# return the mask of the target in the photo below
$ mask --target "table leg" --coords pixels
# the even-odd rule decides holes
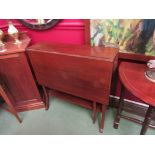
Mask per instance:
[[[20,123],[22,123],[22,121],[18,115],[16,109],[14,107],[13,102],[12,104],[13,98],[12,99],[11,95],[8,91],[7,94],[5,92],[1,86],[0,87],[0,93],[6,103],[7,104],[8,104],[10,111],[16,118],[19,122]]]
[[[49,95],[47,89],[43,86],[42,86],[44,94],[44,95],[45,109],[48,110],[49,108]]]
[[[92,113],[93,123],[95,123],[96,119],[96,103],[97,102],[93,101],[93,112]]]
[[[155,108],[151,106],[149,106],[148,110],[147,110],[143,124],[140,134],[140,135],[144,135],[146,132],[151,121],[153,114],[155,110]]]
[[[121,85],[121,93],[119,103],[117,110],[117,111],[114,123],[114,128],[117,129],[118,129],[119,124],[120,120],[120,116],[123,109],[124,103],[124,101],[125,89],[123,85]]]
[[[99,128],[100,133],[103,133],[104,125],[105,114],[107,107],[107,106],[102,104],[102,108],[101,106],[102,110],[101,113],[102,111],[102,116],[101,120],[100,129]]]
[[[22,123],[22,121],[18,115],[14,107],[11,107],[11,110],[14,116],[15,116],[19,123]]]

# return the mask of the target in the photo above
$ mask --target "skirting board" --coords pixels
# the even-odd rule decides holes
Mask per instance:
[[[148,107],[149,106],[143,103],[132,101],[133,100],[124,99],[125,104],[124,105],[124,110],[132,114],[144,117],[146,113]],[[120,97],[115,96],[111,95],[110,96],[110,106],[117,108],[118,107],[119,99]],[[155,113],[153,116],[153,120],[155,120]]]

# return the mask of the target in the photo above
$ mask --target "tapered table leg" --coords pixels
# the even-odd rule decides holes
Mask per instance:
[[[151,121],[153,114],[155,110],[155,108],[151,106],[149,106],[148,110],[147,110],[143,124],[140,134],[143,135],[145,134]]]
[[[117,110],[117,111],[114,123],[114,128],[117,129],[118,129],[119,124],[120,120],[120,116],[123,109],[124,103],[124,101],[125,89],[123,85],[121,85],[121,93],[119,103]]]
[[[107,107],[107,106],[102,104],[102,108],[101,106],[102,110],[102,116],[101,120],[100,129],[99,128],[100,133],[103,133],[104,126],[105,114]]]
[[[47,90],[43,85],[42,89],[43,88],[44,95],[45,109],[48,110],[49,108],[49,95]]]
[[[95,123],[96,119],[96,106],[97,106],[95,101],[93,101],[93,112],[92,113],[93,123]]]

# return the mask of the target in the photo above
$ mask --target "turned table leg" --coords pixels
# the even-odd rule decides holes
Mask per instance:
[[[93,101],[93,112],[92,113],[93,123],[95,123],[96,119],[96,106],[97,106],[95,101]]]
[[[119,103],[117,110],[117,111],[114,123],[114,128],[117,129],[118,129],[119,124],[120,120],[120,116],[123,109],[124,103],[124,101],[125,89],[123,85],[121,85],[121,93]]]
[[[149,106],[148,110],[147,110],[143,124],[140,134],[143,135],[145,134],[151,121],[153,114],[155,110],[155,108],[151,106]]]
[[[49,108],[49,97],[48,90],[43,86],[42,85],[44,95],[45,109],[48,110]]]
[[[105,114],[107,107],[107,106],[102,104],[101,110],[102,114],[101,122],[99,131],[101,132],[99,133],[103,133],[104,125]]]

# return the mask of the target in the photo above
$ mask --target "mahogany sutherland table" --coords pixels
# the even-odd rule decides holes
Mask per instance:
[[[46,102],[48,102],[48,94],[49,96],[48,90],[49,88],[52,95],[58,95],[70,99],[80,105],[93,110],[93,120],[95,123],[96,117],[96,112],[100,110],[102,113],[102,117],[100,129],[101,133],[103,131],[104,123],[104,114],[108,104],[109,104],[109,97],[112,75],[112,74],[116,67],[117,63],[118,54],[118,50],[114,48],[94,47],[83,45],[71,45],[57,44],[43,43],[39,43],[32,46],[27,49],[30,61],[36,77],[38,84],[42,85],[46,96]]]
[[[155,126],[154,126],[150,124],[153,113],[155,110],[155,83],[152,82],[148,80],[145,76],[145,72],[148,68],[146,64],[141,64],[125,62],[122,62],[119,67],[119,76],[122,83],[121,95],[120,98],[119,107],[117,110],[116,118],[114,123],[114,127],[117,129],[119,124],[120,118],[121,117],[135,122],[143,125],[142,129],[140,134],[145,134],[149,126],[155,128]],[[126,116],[127,115],[122,115],[121,113],[123,109],[124,102],[122,101],[124,100],[125,88],[131,92],[134,95],[140,99],[148,105],[149,105],[149,107],[146,113],[146,115],[144,121],[144,122],[137,119]]]

